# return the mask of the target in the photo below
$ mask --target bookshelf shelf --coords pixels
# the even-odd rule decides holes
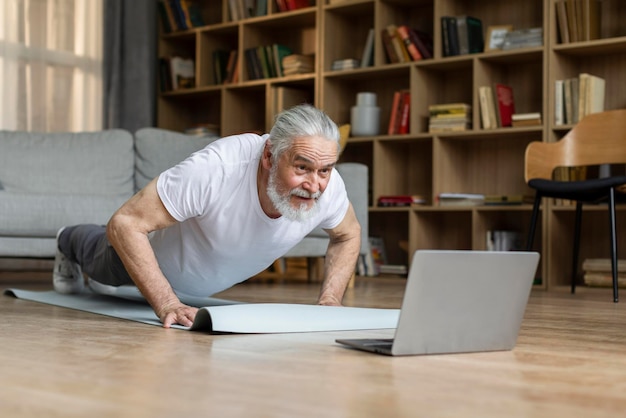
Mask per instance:
[[[465,0],[316,0],[311,7],[281,13],[275,1],[268,1],[267,14],[231,21],[228,0],[198,0],[205,26],[159,36],[159,57],[181,55],[195,58],[197,78],[195,88],[160,93],[157,101],[158,127],[181,131],[193,124],[208,123],[219,125],[222,136],[249,130],[265,133],[272,125],[278,88],[303,90],[309,101],[324,109],[338,124],[350,123],[350,111],[360,91],[375,92],[381,110],[380,135],[349,138],[341,159],[368,164],[370,175],[370,232],[384,238],[390,264],[409,264],[412,252],[418,249],[485,249],[487,230],[512,229],[525,238],[532,210],[531,205],[446,207],[436,206],[438,193],[453,192],[492,194],[532,194],[523,179],[525,147],[532,141],[558,141],[573,125],[555,125],[555,82],[587,72],[605,78],[607,87],[606,109],[626,108],[626,84],[622,83],[626,67],[626,2],[602,1],[600,39],[567,43],[560,42],[555,0],[488,0],[472,2]],[[444,57],[441,18],[445,16],[472,16],[481,19],[485,35],[489,26],[512,25],[514,29],[543,28],[543,40],[539,46]],[[543,279],[542,288],[557,288],[569,283],[571,249],[562,243],[572,239],[574,207],[543,201],[534,247],[543,254],[537,276]],[[313,73],[252,80],[248,75],[244,49],[276,43],[285,44],[297,53],[316,55]],[[541,112],[541,126],[482,129],[478,87],[502,83],[513,87],[516,112]],[[390,25],[403,24],[424,32],[432,38],[432,59],[391,63],[380,33]],[[604,206],[585,206],[580,259],[608,256],[608,241]],[[429,104],[463,102],[472,105],[471,126],[467,131],[435,133],[428,132]],[[395,91],[409,89],[411,97],[409,134],[386,135]],[[216,84],[213,54],[218,49],[237,50],[239,80],[232,84]],[[331,72],[332,62],[343,58],[361,59],[369,30],[374,28],[373,66]],[[424,195],[428,204],[409,207],[376,207],[378,196],[393,195]],[[626,257],[626,205],[618,205],[619,248],[621,259]]]

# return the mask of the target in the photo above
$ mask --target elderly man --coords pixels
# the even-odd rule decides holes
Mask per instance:
[[[338,158],[339,134],[337,126],[324,112],[309,105],[300,105],[279,113],[269,135],[243,134],[226,137],[214,142],[160,175],[125,203],[112,217],[107,226],[81,225],[62,228],[57,235],[58,249],[53,276],[53,286],[60,293],[78,293],[84,287],[83,272],[88,276],[91,287],[135,284],[167,329],[174,323],[190,327],[197,312],[196,308],[182,304],[180,295],[210,296],[247,279],[262,271],[319,225],[329,233],[330,241],[326,256],[324,279],[318,300],[321,305],[340,305],[357,259],[360,246],[360,227],[340,176],[333,169]]]

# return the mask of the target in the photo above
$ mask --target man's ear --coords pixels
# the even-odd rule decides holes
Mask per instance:
[[[266,142],[263,150],[262,159],[263,168],[267,169],[268,171],[272,166],[272,154],[270,149],[270,145],[271,145],[269,138]]]

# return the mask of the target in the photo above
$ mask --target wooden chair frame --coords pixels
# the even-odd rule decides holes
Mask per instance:
[[[626,177],[622,176],[603,179],[594,179],[579,181],[571,185],[576,189],[565,190],[561,193],[555,192],[555,188],[568,186],[563,183],[551,182],[554,186],[552,192],[533,187],[533,181],[542,180],[552,180],[554,170],[558,167],[591,166],[609,164],[626,164],[626,109],[590,114],[577,123],[560,141],[550,143],[544,142],[532,142],[527,146],[525,156],[525,182],[537,191],[527,242],[527,249],[532,249],[539,207],[542,197],[559,197],[576,200],[576,208],[574,250],[571,292],[575,292],[579,247],[579,241],[582,212],[582,204],[592,202],[580,198],[581,195],[601,197],[609,200],[609,211],[614,302],[618,302],[616,217],[615,210],[615,192],[626,192]]]

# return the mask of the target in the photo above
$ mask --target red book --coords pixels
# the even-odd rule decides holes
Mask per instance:
[[[398,130],[398,134],[405,134],[409,133],[410,117],[410,91],[405,91],[402,95],[401,115],[400,124]]]
[[[403,92],[399,91],[394,92],[388,129],[388,135],[397,134],[396,126],[399,126],[399,122],[401,115],[402,93]]]
[[[505,127],[512,126],[512,116],[515,112],[514,100],[512,87],[499,83],[494,84],[494,94],[496,99],[498,120],[500,127]]]
[[[405,25],[401,25],[397,27],[396,31],[403,42],[412,60],[415,61],[422,59],[422,56],[417,47],[411,40],[410,31],[409,27]]]

